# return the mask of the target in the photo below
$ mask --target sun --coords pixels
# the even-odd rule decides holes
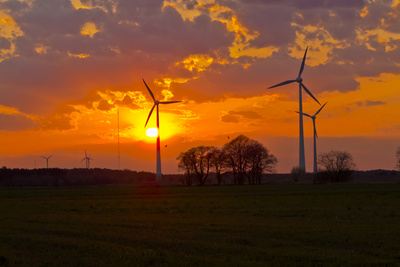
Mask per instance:
[[[158,136],[158,132],[157,128],[148,128],[146,131],[146,136],[151,137],[156,137]]]

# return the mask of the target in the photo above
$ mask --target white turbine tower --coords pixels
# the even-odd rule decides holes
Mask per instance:
[[[161,162],[160,147],[160,141],[159,120],[159,104],[169,104],[178,103],[182,101],[160,101],[156,100],[152,92],[146,83],[143,78],[142,79],[152,98],[154,102],[154,104],[150,112],[146,121],[145,126],[146,127],[149,120],[155,107],[157,107],[156,113],[156,117],[157,131],[158,131],[156,147],[157,147],[156,170],[156,182],[162,182]]]
[[[304,69],[305,61],[308,48],[309,47],[307,47],[304,54],[298,77],[294,80],[288,80],[270,87],[267,89],[269,89],[287,84],[295,82],[298,82],[299,86],[299,168],[305,171],[306,170],[305,163],[304,141],[303,121],[302,110],[302,87],[318,104],[322,105],[319,102],[306,87],[303,83],[303,78],[302,80],[301,75]]]
[[[87,153],[85,149],[85,156],[82,160],[81,162],[83,162],[85,160],[86,165],[86,169],[89,169],[90,167],[90,160],[94,160],[91,158],[90,157],[91,154],[90,153],[88,157]]]
[[[49,157],[50,159],[53,155],[53,154],[48,157],[40,156],[46,160],[46,167],[48,170],[48,165]]]
[[[313,135],[314,147],[314,174],[318,173],[317,172],[317,156],[316,139],[318,138],[315,121],[316,117],[327,103],[327,102],[313,115],[312,116],[306,113],[303,113],[303,115],[304,115],[311,118],[313,121],[314,137]]]

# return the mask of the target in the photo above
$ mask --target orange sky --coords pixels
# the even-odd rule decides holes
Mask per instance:
[[[146,137],[144,125],[153,103],[143,83],[143,77],[159,100],[183,100],[180,104],[160,105],[161,156],[164,173],[178,173],[176,158],[179,153],[198,145],[221,146],[238,135],[243,134],[260,141],[278,158],[277,172],[289,172],[298,162],[298,84],[266,90],[270,86],[297,76],[305,49],[309,46],[303,78],[305,84],[321,103],[329,102],[316,118],[319,153],[344,149],[352,154],[359,170],[394,169],[396,147],[400,145],[400,93],[400,1],[377,1],[317,1],[167,0],[135,1],[50,0],[18,1],[0,1],[0,165],[15,168],[45,167],[46,161],[39,156],[55,155],[49,160],[49,166],[64,168],[84,167],[83,157],[85,148],[93,159],[91,167],[118,169],[117,152],[118,110],[120,114],[121,169],[155,171],[155,138]],[[307,171],[312,171],[312,120],[304,117]],[[319,104],[303,93],[303,111],[313,115],[319,108]],[[156,126],[154,113],[147,128]]]

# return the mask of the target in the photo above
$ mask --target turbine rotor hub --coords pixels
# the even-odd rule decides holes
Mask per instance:
[[[157,99],[156,101],[155,99],[154,104],[158,105],[160,103]]]
[[[301,82],[304,80],[300,77],[298,77],[297,76],[296,81],[300,83]]]

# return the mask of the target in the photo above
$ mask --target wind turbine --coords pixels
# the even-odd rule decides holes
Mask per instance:
[[[169,104],[178,103],[182,101],[160,101],[156,100],[152,92],[142,77],[143,81],[152,98],[154,102],[154,104],[149,114],[144,127],[146,127],[149,120],[155,107],[157,107],[156,111],[156,115],[157,131],[158,131],[156,147],[157,148],[156,169],[156,182],[162,182],[161,162],[160,147],[160,141],[159,120],[159,104]]]
[[[53,155],[53,154],[48,157],[40,156],[46,160],[46,165],[47,167],[46,168],[48,169],[48,165],[49,157],[50,159]]]
[[[303,79],[301,78],[301,74],[303,73],[308,46],[305,51],[304,55],[298,76],[295,80],[288,80],[275,85],[268,88],[269,89],[277,87],[291,83],[296,82],[299,84],[299,168],[305,171],[306,170],[305,163],[304,141],[303,121],[302,102],[302,87],[318,104],[322,105],[319,102],[306,87],[303,83]]]
[[[316,117],[327,103],[327,102],[313,115],[312,116],[306,113],[303,113],[303,115],[304,115],[311,118],[313,120],[314,138],[314,170],[314,174],[318,173],[317,172],[317,155],[316,140],[318,137],[316,129],[315,121]],[[297,113],[299,113],[298,111]]]
[[[94,160],[91,158],[90,157],[91,154],[90,153],[88,157],[87,153],[85,149],[85,156],[82,160],[81,162],[83,162],[85,160],[86,165],[86,169],[89,169],[90,167],[90,160]]]

